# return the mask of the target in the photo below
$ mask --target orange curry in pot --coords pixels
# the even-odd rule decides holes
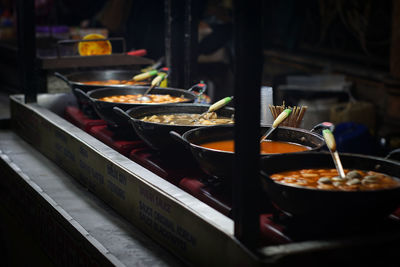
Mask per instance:
[[[309,147],[298,144],[286,142],[276,141],[265,141],[260,143],[260,153],[263,154],[287,153],[306,151],[311,149]],[[217,150],[230,152],[234,152],[234,140],[224,140],[222,141],[217,141],[201,144],[202,147],[204,147]]]
[[[183,102],[188,100],[187,98],[181,97],[172,96],[168,94],[163,95],[151,94],[146,95],[151,99],[150,101],[146,100],[141,100],[140,98],[144,95],[142,94],[136,94],[134,95],[117,95],[104,97],[98,99],[101,101],[111,102],[118,103],[154,103],[154,104]]]
[[[82,81],[81,83],[88,85],[146,85],[150,83],[148,82],[139,81],[127,80],[119,80],[109,79],[111,80],[106,80],[100,81],[102,80],[96,81]]]
[[[373,171],[351,170],[345,168],[345,178],[340,178],[336,169],[300,169],[302,170],[280,172],[269,176],[275,181],[287,185],[326,190],[353,191],[362,191],[395,188],[400,186],[399,180],[385,174]]]

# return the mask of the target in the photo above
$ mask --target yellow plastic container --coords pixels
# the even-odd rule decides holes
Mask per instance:
[[[107,55],[112,53],[112,48],[111,43],[107,40],[103,41],[97,41],[79,42],[78,47],[78,51],[81,56],[103,55]],[[89,34],[85,36],[84,35],[83,40],[100,39],[105,39],[104,35],[98,34]]]

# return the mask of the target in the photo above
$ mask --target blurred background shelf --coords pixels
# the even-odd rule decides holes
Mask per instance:
[[[54,57],[45,57],[39,58],[39,66],[44,70],[49,70],[70,68],[85,67],[96,67],[100,66],[107,67],[119,66],[136,65],[149,65],[154,63],[154,60],[143,57],[133,56],[128,55],[124,54],[113,54],[109,55],[89,56]]]

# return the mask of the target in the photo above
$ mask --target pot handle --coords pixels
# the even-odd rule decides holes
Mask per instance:
[[[329,122],[324,122],[320,123],[314,126],[310,131],[311,132],[319,133],[322,132],[323,129],[328,129],[332,132],[334,131],[335,127],[333,123]]]
[[[400,154],[400,148],[396,148],[398,149],[395,149],[389,152],[388,155],[385,156],[385,159],[390,159],[393,155],[398,154]],[[396,158],[395,160],[397,160]]]
[[[69,86],[73,86],[72,85],[70,82],[65,76],[58,72],[54,72],[54,76],[55,76],[67,83]]]
[[[75,88],[73,89],[75,93],[76,93],[84,98],[89,101],[89,103],[93,104],[94,105],[96,104],[94,100],[83,91],[82,90],[78,88]]]
[[[114,106],[113,109],[115,113],[124,118],[128,120],[126,121],[128,121],[132,120],[133,122],[133,118],[130,116],[124,111],[121,108]]]
[[[173,139],[185,146],[186,148],[190,150],[190,143],[183,138],[180,134],[174,131],[170,131],[169,133],[172,138]]]
[[[196,99],[197,99],[207,90],[207,86],[202,80],[201,82],[194,85],[190,88],[189,87],[188,91],[192,92],[193,90],[198,89],[198,93]]]

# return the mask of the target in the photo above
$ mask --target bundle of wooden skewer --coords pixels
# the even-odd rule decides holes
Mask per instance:
[[[290,107],[291,106],[285,107],[285,102],[280,106],[275,106],[270,104],[269,107],[270,110],[274,119],[275,120],[279,115],[284,110],[288,108],[292,110],[288,118],[279,125],[285,126],[299,128],[305,113],[308,107],[307,106],[303,106],[299,107],[298,106]]]

